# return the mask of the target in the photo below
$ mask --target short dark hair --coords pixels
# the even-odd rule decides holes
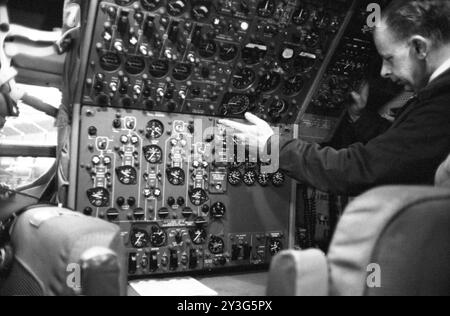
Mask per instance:
[[[417,34],[433,40],[438,45],[450,43],[450,0],[393,0],[383,13],[383,19],[389,28],[394,32],[398,39],[403,40],[408,38],[413,35]]]

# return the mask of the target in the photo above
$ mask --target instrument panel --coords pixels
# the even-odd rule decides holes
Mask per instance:
[[[240,1],[161,1],[144,0],[140,1],[101,1],[93,38],[83,103],[95,105],[210,116],[243,117],[244,112],[252,112],[272,123],[292,124],[296,122],[306,95],[309,90],[334,38],[342,25],[351,1],[244,0]]]

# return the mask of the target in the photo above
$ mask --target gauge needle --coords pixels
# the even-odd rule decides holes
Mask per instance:
[[[97,199],[101,199],[103,197],[102,193],[98,192],[100,193],[96,193],[92,195],[93,197]]]
[[[196,238],[195,236],[194,241],[198,241],[201,236],[202,233],[199,231],[196,232]]]

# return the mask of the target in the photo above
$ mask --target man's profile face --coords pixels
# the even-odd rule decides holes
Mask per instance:
[[[374,37],[376,46],[380,55],[383,59],[383,66],[381,72],[382,77],[391,79],[395,83],[405,86],[406,90],[417,92],[427,85],[426,75],[426,70],[423,61],[418,59],[414,49],[407,40],[401,40],[397,39],[389,27],[383,22],[377,26]]]

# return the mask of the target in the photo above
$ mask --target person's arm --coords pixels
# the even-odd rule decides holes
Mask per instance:
[[[443,112],[443,107],[427,104],[418,109],[405,121],[401,125],[392,127],[388,132],[372,140],[366,145],[359,143],[352,145],[348,149],[338,150],[298,140],[282,140],[280,145],[280,168],[293,178],[322,190],[337,193],[354,195],[359,194],[370,188],[381,185],[400,184],[433,184],[434,172],[450,150],[450,108]]]

